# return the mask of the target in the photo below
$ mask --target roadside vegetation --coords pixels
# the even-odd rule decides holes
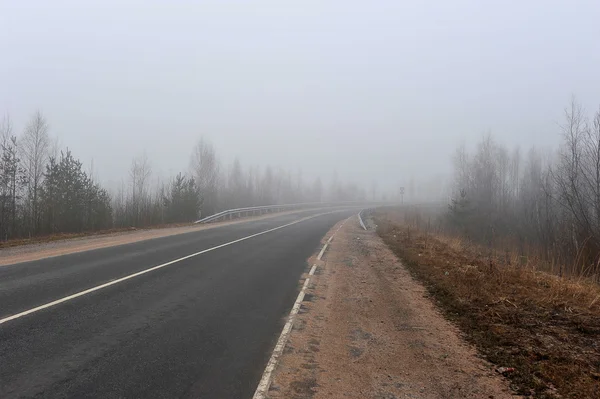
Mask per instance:
[[[536,148],[531,148],[524,153],[518,148],[511,150],[496,142],[491,135],[486,136],[472,150],[463,145],[457,150],[454,159],[454,180],[450,206],[443,221],[439,221],[444,231],[473,241],[499,251],[509,251],[519,256],[519,262],[560,275],[583,276],[597,279],[600,272],[600,111],[588,113],[574,99],[566,110],[562,126],[562,142],[557,150],[543,152]]]
[[[466,338],[510,380],[516,393],[538,397],[600,398],[600,214],[600,111],[588,113],[574,99],[566,110],[562,127],[562,140],[559,149],[542,151],[534,147],[523,153],[519,148],[510,150],[487,135],[471,149],[464,145],[456,151],[454,159],[454,178],[449,203],[445,206],[410,206],[377,212],[374,216],[379,234],[393,251],[401,258],[414,276],[426,285],[431,295],[448,317],[460,327]]]
[[[68,148],[62,148],[51,135],[49,123],[41,112],[35,112],[20,134],[14,131],[12,119],[6,114],[0,121],[0,247],[35,241],[40,236],[45,241],[99,232],[187,223],[223,210],[232,208],[289,203],[366,199],[366,191],[354,184],[344,183],[335,178],[325,187],[320,178],[305,183],[300,172],[294,173],[269,166],[244,168],[237,158],[229,165],[223,165],[211,143],[201,137],[190,154],[189,168],[170,178],[162,180],[152,174],[152,161],[143,153],[134,157],[119,186],[108,189],[102,186],[92,167],[86,168]]]
[[[483,356],[497,366],[497,371],[509,378],[516,393],[543,398],[589,398],[600,397],[600,349],[598,342],[600,335],[600,287],[590,279],[562,277],[539,271],[533,263],[521,263],[519,253],[492,251],[486,246],[428,227],[429,215],[413,209],[379,212],[374,215],[378,233],[389,247],[401,258],[414,277],[423,282],[431,296],[448,318],[457,324],[467,340],[474,344]]]

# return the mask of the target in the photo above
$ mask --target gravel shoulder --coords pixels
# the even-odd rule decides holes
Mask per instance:
[[[354,216],[337,233],[311,282],[283,355],[273,377],[268,398],[373,398],[384,399],[407,398],[513,398],[507,382],[495,372],[490,364],[478,357],[474,348],[465,343],[456,327],[446,320],[436,308],[422,285],[414,280],[398,259],[374,232],[361,230]],[[336,225],[327,236],[335,231]]]
[[[104,234],[99,234],[87,237],[81,237],[49,242],[21,245],[8,248],[0,249],[0,266],[4,266],[74,253],[132,243],[145,240],[204,230],[234,224],[242,223],[295,213],[301,211],[292,211],[269,214],[216,223],[178,227],[156,228]]]

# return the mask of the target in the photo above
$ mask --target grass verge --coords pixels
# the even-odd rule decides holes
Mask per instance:
[[[481,248],[452,237],[422,232],[403,224],[398,212],[376,212],[373,216],[378,226],[377,231],[384,241],[405,264],[413,276],[425,284],[430,294],[449,319],[458,325],[467,340],[474,344],[482,355],[495,365],[507,368],[504,372],[516,393],[543,398],[600,398],[600,286],[587,281],[564,279],[531,269],[509,264],[506,257],[493,257]]]

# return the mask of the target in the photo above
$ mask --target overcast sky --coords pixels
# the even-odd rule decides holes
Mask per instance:
[[[600,1],[555,0],[503,1],[474,0],[304,1],[131,1],[54,1],[0,0],[0,113],[8,112],[19,131],[33,111],[40,108],[48,119],[53,134],[87,164],[93,157],[97,176],[107,184],[126,176],[132,157],[146,151],[156,171],[165,176],[187,168],[190,149],[201,135],[212,141],[226,162],[238,156],[243,164],[280,166],[301,171],[307,179],[321,172],[328,179],[336,168],[340,177],[366,183],[376,178],[381,186],[395,184],[412,175],[417,177],[448,172],[451,151],[462,140],[473,142],[489,131],[507,144],[550,146],[559,139],[556,124],[573,93],[591,111],[600,106]]]

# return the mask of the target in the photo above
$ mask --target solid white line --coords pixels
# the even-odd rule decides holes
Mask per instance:
[[[76,293],[59,299],[36,307],[2,319],[0,319],[0,324],[2,324],[22,317],[57,305],[74,299],[108,287],[145,274],[171,265],[196,256],[237,243],[262,235],[285,228],[304,221],[333,212],[328,212],[307,217],[278,227],[254,234],[229,242],[210,248],[155,266],[97,286]]]
[[[271,376],[285,347],[289,335],[293,326],[294,320],[300,308],[305,295],[306,289],[309,283],[310,279],[307,277],[291,311],[288,319],[280,335],[276,345],[253,397],[253,399],[263,399],[269,390],[271,382]]]
[[[317,257],[317,260],[321,260],[322,257],[330,241],[329,239],[326,244],[323,247]]]
[[[341,224],[331,236],[321,250],[317,257],[317,260],[321,260],[328,246],[331,242],[335,235],[341,228],[345,223],[347,219],[341,223]]]
[[[272,381],[272,375],[287,343],[296,316],[300,308],[306,292],[311,277],[307,277],[290,313],[287,321],[281,333],[257,388],[253,396],[253,399],[265,399],[268,392]],[[341,228],[349,218],[342,222],[342,223],[329,239],[319,254],[318,259],[320,260],[327,246],[331,241],[335,235]],[[316,270],[317,266],[315,263],[309,272],[309,276],[312,276]]]

